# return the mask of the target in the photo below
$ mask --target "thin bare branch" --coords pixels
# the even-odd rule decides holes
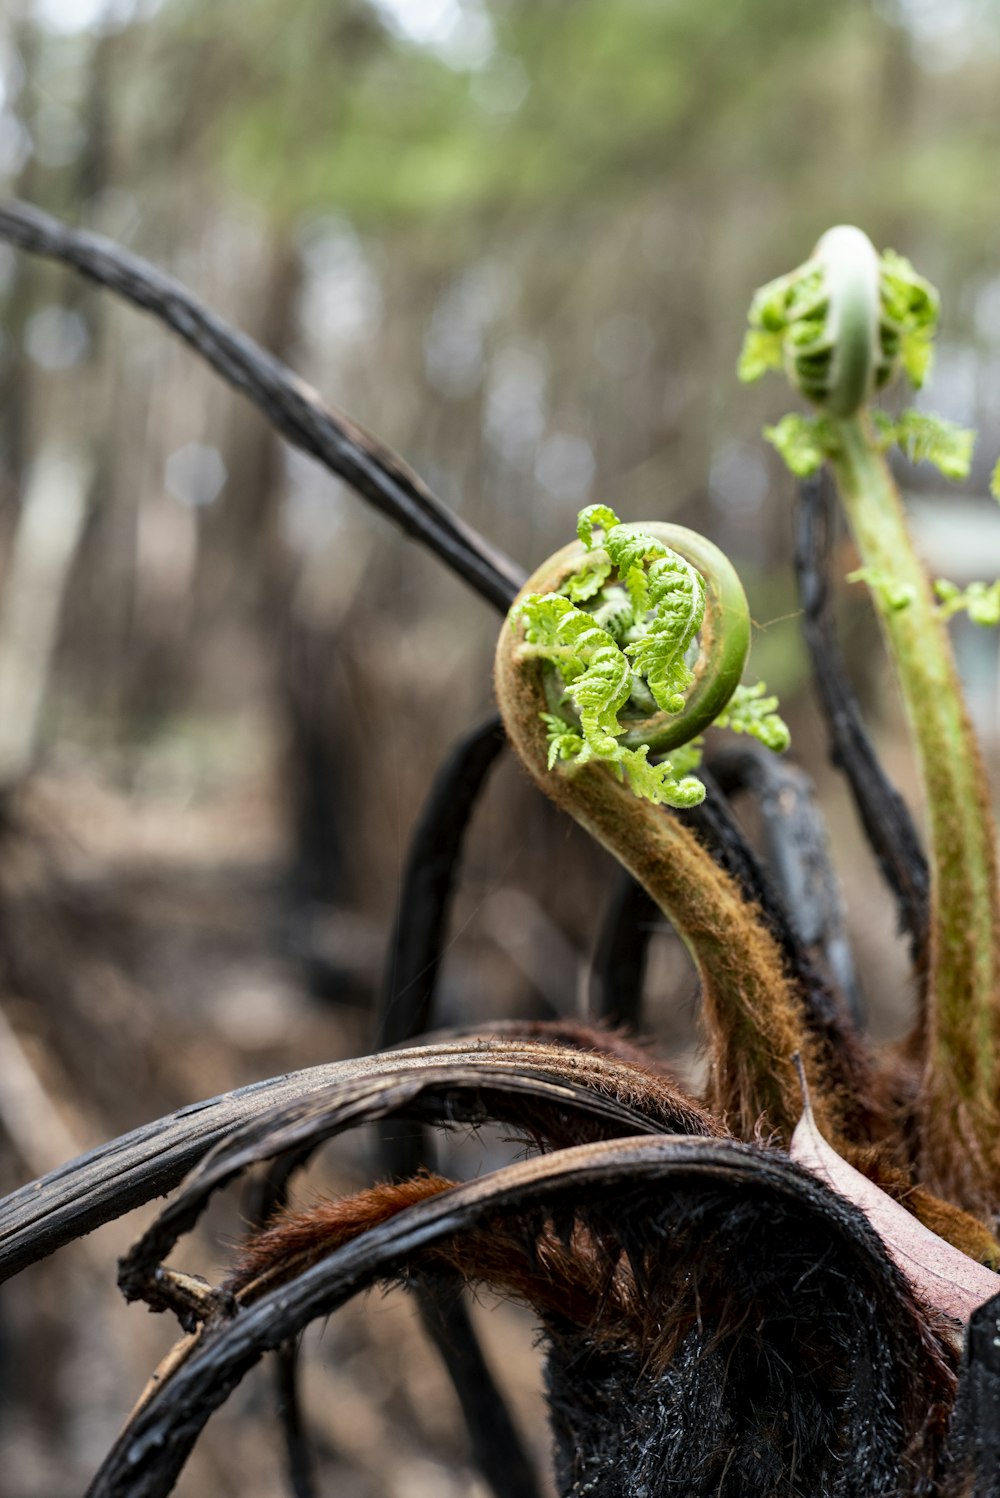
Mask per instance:
[[[330,407],[290,369],[197,300],[182,284],[105,237],[71,228],[28,204],[8,199],[0,203],[0,237],[23,250],[57,260],[157,318],[179,336],[227,382],[253,402],[282,436],[350,484],[360,495],[433,552],[493,606],[505,612],[523,579],[519,568],[490,545],[436,497],[399,456],[343,414]]]

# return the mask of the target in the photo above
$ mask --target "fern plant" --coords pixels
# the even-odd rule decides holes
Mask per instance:
[[[993,616],[993,588],[933,589],[913,555],[884,455],[890,441],[959,472],[969,438],[920,413],[890,422],[865,406],[901,366],[917,384],[927,373],[937,297],[900,257],[878,257],[856,229],[825,235],[807,265],[758,294],[741,372],[751,378],[782,362],[818,414],[786,418],[771,433],[797,473],[829,462],[840,487],[911,716],[930,802],[934,880],[929,1011],[905,1054],[876,1055],[804,954],[735,828],[712,846],[698,817],[705,785],[694,778],[702,733],[715,724],[783,749],[788,735],[763,684],[740,686],[749,638],[746,600],[729,562],[704,538],[662,523],[625,524],[605,505],[583,511],[577,540],[540,566],[515,599],[496,652],[496,692],[511,744],[542,790],[613,852],[677,927],[699,967],[709,1071],[702,1098],[689,1097],[654,1060],[623,1038],[568,1022],[491,1025],[491,1033],[310,1068],[187,1108],[96,1150],[0,1202],[0,1275],[8,1276],[95,1226],[177,1188],[119,1266],[123,1293],[178,1317],[185,1334],[153,1376],[94,1480],[91,1498],[165,1498],[208,1418],[262,1356],[279,1355],[289,1450],[301,1439],[292,1396],[298,1334],[368,1286],[400,1280],[447,1295],[467,1283],[531,1306],[543,1330],[557,1481],[563,1497],[740,1498],[781,1492],[804,1498],[997,1498],[1000,1445],[996,1407],[1000,1336],[995,1039],[997,902],[985,784],[943,631],[947,615]],[[291,435],[428,543],[493,604],[511,602],[516,569],[449,514],[399,460],[141,260],[19,205],[0,206],[0,235],[65,260],[161,316]],[[321,1144],[352,1126],[398,1120],[412,1126],[500,1123],[540,1154],[464,1183],[429,1172],[270,1218],[215,1287],[164,1262],[216,1192],[252,1166],[268,1164],[265,1199],[280,1209],[292,1175]],[[491,1485],[504,1498],[536,1494],[510,1431],[478,1403],[477,1420]],[[454,780],[481,778],[495,731],[472,735],[476,772],[461,754],[447,767],[437,815],[455,836]],[[437,1335],[461,1398],[468,1396],[476,1343],[454,1318]],[[441,957],[447,892],[435,886],[430,967]],[[295,1493],[314,1492],[307,1465],[291,1461]],[[404,897],[398,928],[414,917]]]
[[[691,809],[704,799],[704,785],[692,773],[700,756],[703,729],[720,723],[784,749],[788,732],[762,686],[740,687],[750,641],[749,609],[739,578],[719,548],[690,530],[657,522],[624,525],[610,508],[599,504],[580,512],[577,540],[553,555],[529,578],[515,601],[498,644],[495,679],[498,704],[511,742],[540,787],[613,853],[646,889],[686,942],[699,970],[708,1020],[711,1096],[751,1130],[762,1115],[789,1139],[802,1101],[792,1057],[804,1056],[825,1126],[838,1138],[847,1096],[834,1056],[811,1034],[799,983],[789,974],[774,931],[680,817],[665,817],[660,805]],[[660,763],[649,763],[649,753],[668,754]]]

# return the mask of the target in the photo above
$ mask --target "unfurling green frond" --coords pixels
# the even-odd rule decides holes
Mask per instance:
[[[735,687],[745,658],[750,619],[738,580],[724,557],[691,531],[668,531],[710,570],[717,593],[713,672],[702,661],[698,703],[688,720],[684,716],[706,610],[706,581],[698,567],[649,530],[621,523],[609,506],[593,505],[581,512],[577,531],[585,549],[578,565],[564,575],[557,592],[528,594],[511,614],[512,627],[523,620],[525,642],[519,648],[520,658],[544,660],[554,671],[545,689],[552,711],[541,714],[546,729],[549,769],[601,760],[626,777],[634,793],[660,804],[686,808],[703,800],[704,788],[692,774],[701,759],[701,729],[712,721],[727,722],[735,731],[751,733],[774,749],[787,747],[787,731],[775,713],[776,699],[761,700],[763,689]],[[650,747],[670,750],[670,758],[650,763]],[[662,723],[679,714],[677,726],[668,737]],[[736,691],[735,708],[717,718]],[[726,620],[726,635],[719,634],[721,620]]]
[[[946,619],[965,610],[971,622],[984,627],[991,627],[1000,624],[1000,580],[990,584],[979,581],[972,582],[966,589],[960,589],[952,582],[939,578],[935,583],[935,592],[940,604],[940,614]]]
[[[828,454],[833,437],[830,423],[823,417],[805,417],[794,413],[785,416],[774,426],[765,428],[763,435],[775,448],[793,475],[802,478],[807,477],[821,467]]]
[[[741,380],[757,379],[770,369],[784,366],[790,379],[806,398],[838,418],[851,416],[901,369],[917,389],[927,376],[938,313],[938,294],[903,258],[888,250],[881,258],[865,235],[853,226],[838,226],[822,236],[811,258],[794,271],[766,285],[754,295],[749,314],[750,326],[737,369]]]
[[[548,767],[550,771],[559,761],[582,765],[596,757],[612,765],[620,777],[624,773],[634,794],[654,803],[684,809],[700,804],[705,795],[705,785],[689,773],[700,759],[700,748],[685,746],[669,758],[652,765],[648,760],[648,746],[631,749],[616,743],[598,750],[570,723],[554,714],[542,714],[548,741]]]
[[[591,504],[580,511],[578,517],[577,530],[578,538],[589,551],[593,546],[593,533],[596,528],[606,532],[620,524],[619,517],[610,507],[602,504]]]
[[[998,460],[992,472],[990,483],[990,492],[993,498],[1000,502],[1000,460]]]
[[[693,778],[677,779],[669,759],[657,765],[648,763],[648,748],[630,749],[617,741],[623,731],[617,716],[632,690],[632,666],[611,635],[596,622],[594,615],[577,608],[561,594],[529,595],[513,617],[525,618],[525,655],[536,655],[557,667],[568,695],[579,715],[580,728],[554,714],[542,714],[547,730],[549,769],[559,761],[581,764],[598,757],[625,773],[634,792],[655,802],[680,807],[696,805],[704,796],[704,787]]]
[[[675,715],[684,708],[684,693],[694,678],[685,658],[702,625],[705,611],[705,583],[700,573],[679,554],[638,527],[621,524],[616,514],[606,506],[592,505],[581,512],[578,525],[579,538],[590,549],[595,528],[604,529],[603,548],[627,590],[632,612],[631,627],[641,626],[641,636],[623,645],[636,673],[644,679],[658,708]],[[618,604],[616,639],[624,636],[624,617]],[[572,596],[572,579],[565,590]]]
[[[536,654],[556,666],[579,713],[584,738],[597,752],[604,753],[603,742],[622,733],[617,715],[631,692],[631,667],[611,635],[597,624],[592,615],[576,607],[564,595],[554,594],[529,595],[516,612],[525,619],[526,654]]]
[[[714,726],[751,736],[776,753],[784,752],[790,744],[790,735],[786,724],[776,711],[778,704],[777,696],[766,696],[766,683],[760,682],[750,686],[744,685],[738,686],[725,710],[716,718]]]
[[[975,432],[931,413],[910,409],[903,411],[894,425],[894,438],[911,462],[929,461],[948,479],[960,480],[968,477],[976,436]]]
[[[911,384],[917,389],[922,387],[929,372],[932,356],[932,341],[937,328],[940,306],[938,293],[932,285],[917,273],[909,261],[892,250],[886,250],[880,260],[880,279],[883,313],[889,325],[883,332],[883,346],[888,354],[892,350],[894,337],[898,336],[898,355],[904,371]]]
[[[915,596],[915,590],[912,585],[901,581],[887,571],[872,567],[860,567],[847,575],[847,582],[865,582],[887,611],[896,612],[906,608],[912,603]]]

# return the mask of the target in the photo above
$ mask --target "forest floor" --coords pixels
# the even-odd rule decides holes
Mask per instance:
[[[0,1158],[0,1183],[5,1191],[120,1133],[191,1102],[270,1075],[367,1051],[372,1021],[359,996],[377,992],[385,937],[357,915],[325,912],[318,939],[336,952],[355,1003],[310,997],[300,961],[301,940],[286,906],[286,850],[265,789],[248,784],[220,800],[185,807],[127,796],[79,776],[34,782],[6,808],[0,893],[4,980],[0,1008],[0,1121],[6,1146]],[[172,1321],[123,1302],[115,1285],[116,1262],[155,1211],[155,1204],[70,1245],[5,1286],[0,1296],[0,1487],[7,1498],[72,1498],[84,1489],[149,1374],[177,1337]],[[454,1393],[405,1293],[371,1294],[308,1331],[303,1344],[303,1403],[315,1446],[321,1490],[347,1498],[470,1498],[485,1491],[471,1469]],[[276,1498],[287,1491],[272,1381],[264,1366],[248,1378],[210,1424],[176,1490],[189,1498]],[[491,1362],[508,1388],[526,1440],[544,1465],[548,1447],[538,1354],[529,1318],[509,1306],[474,1308]],[[239,1191],[225,1194],[171,1262],[217,1279],[244,1227]],[[326,1151],[301,1185],[301,1194],[351,1191],[379,1175],[372,1138],[350,1136]]]

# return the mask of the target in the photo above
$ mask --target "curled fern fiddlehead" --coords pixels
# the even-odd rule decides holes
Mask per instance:
[[[694,532],[658,523],[626,525],[605,505],[582,511],[577,540],[554,555],[528,581],[502,630],[496,657],[496,693],[508,736],[522,762],[543,790],[612,852],[652,896],[686,943],[700,971],[711,1065],[710,1092],[735,1125],[752,1132],[763,1114],[771,1126],[790,1134],[800,1110],[800,1091],[790,1057],[800,1049],[835,1135],[839,1126],[835,1089],[824,1082],[824,1063],[806,1021],[801,995],[785,970],[781,951],[764,920],[678,817],[666,816],[655,802],[687,807],[704,797],[704,786],[688,772],[696,766],[703,730],[724,718],[735,731],[750,732],[780,750],[788,734],[762,687],[739,687],[750,639],[750,617],[740,580],[722,553]],[[661,763],[650,763],[651,754],[669,754]]]
[[[880,257],[863,231],[843,224],[824,233],[810,259],[794,271],[764,286],[754,297],[739,372],[743,380],[754,380],[769,369],[784,367],[792,384],[809,400],[839,418],[850,416],[890,381],[901,365],[917,389],[926,376],[938,313],[938,296],[933,287],[915,272],[909,262],[890,251]]]
[[[577,542],[560,552],[530,581],[511,612],[511,627],[524,633],[519,657],[545,661],[550,668],[545,677],[549,767],[603,760],[625,775],[635,794],[676,807],[692,806],[704,798],[704,786],[687,771],[695,767],[700,733],[723,715],[738,688],[751,641],[749,612],[740,580],[723,552],[693,531],[667,524],[623,524],[608,506],[592,505],[580,513]],[[761,688],[744,689],[726,721],[736,730],[753,734],[775,750],[787,747],[788,732]],[[650,752],[673,756],[658,764],[649,763]]]

